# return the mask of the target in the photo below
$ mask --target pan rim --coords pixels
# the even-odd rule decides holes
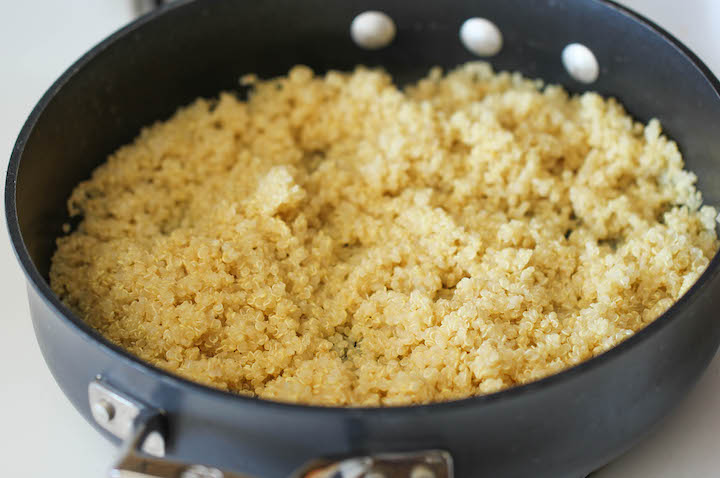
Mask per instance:
[[[557,386],[622,355],[635,346],[648,340],[677,318],[679,311],[689,306],[698,298],[704,287],[720,274],[720,251],[716,252],[705,270],[685,294],[650,324],[601,354],[556,373],[528,383],[514,386],[492,393],[448,401],[409,405],[362,407],[313,405],[277,401],[254,397],[249,397],[199,384],[159,368],[146,362],[107,340],[66,307],[53,292],[34,264],[24,243],[17,214],[16,195],[17,175],[26,144],[44,110],[62,88],[79,71],[111,45],[167,12],[182,8],[199,0],[180,0],[163,6],[129,23],[94,46],[73,63],[48,89],[34,107],[23,126],[14,145],[8,166],[4,199],[7,225],[13,249],[28,282],[48,307],[85,340],[99,346],[112,358],[173,388],[185,388],[218,400],[231,401],[251,407],[326,415],[351,414],[355,416],[409,415],[430,413],[436,411],[487,405],[528,395],[537,390]],[[609,7],[641,24],[664,39],[697,68],[720,98],[720,82],[705,64],[690,49],[661,27],[634,11],[611,0],[587,0]]]

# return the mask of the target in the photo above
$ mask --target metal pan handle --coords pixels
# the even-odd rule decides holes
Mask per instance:
[[[165,414],[130,397],[116,389],[99,377],[89,385],[88,394],[92,415],[98,424],[124,441],[120,457],[109,472],[110,478],[253,478],[247,475],[221,470],[212,466],[172,461],[164,458],[166,438]],[[448,452],[440,450],[426,450],[402,453],[388,453],[360,456],[314,460],[293,474],[290,478],[453,478],[453,460]]]
[[[110,478],[252,478],[248,476],[220,470],[213,467],[183,463],[168,460],[160,456],[154,456],[144,450],[154,450],[157,454],[159,442],[148,445],[148,441],[158,440],[155,433],[160,433],[159,428],[155,425],[159,416],[147,416],[139,415],[135,421],[133,435],[124,445],[119,459],[112,467],[109,473]]]

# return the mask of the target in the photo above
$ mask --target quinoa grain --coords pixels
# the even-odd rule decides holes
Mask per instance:
[[[106,337],[141,358],[168,371],[211,386],[268,399],[326,405],[375,406],[433,402],[492,392],[538,379],[598,355],[652,322],[693,284],[717,249],[714,208],[704,206],[675,143],[664,137],[656,119],[644,126],[632,120],[615,100],[588,93],[572,97],[561,88],[507,73],[494,73],[486,63],[470,63],[443,76],[438,68],[404,91],[397,90],[387,73],[359,68],[351,74],[332,72],[318,78],[306,67],[294,67],[287,77],[262,82],[248,76],[254,89],[247,103],[226,92],[216,100],[199,99],[167,120],[144,129],[133,143],[121,148],[74,190],[67,204],[72,215],[83,215],[77,230],[58,239],[50,273],[51,286],[66,304]]]

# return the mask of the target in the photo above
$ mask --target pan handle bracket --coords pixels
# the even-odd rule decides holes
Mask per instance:
[[[147,405],[119,391],[100,377],[89,384],[88,393],[90,408],[94,419],[100,426],[122,440],[123,446],[119,458],[110,470],[109,477],[114,478],[252,478],[246,475],[221,470],[211,466],[185,463],[164,458],[167,433],[167,421],[165,412]],[[453,460],[448,452],[441,450],[425,450],[410,452],[387,453],[329,459],[314,460],[293,474],[290,478],[453,478]]]
[[[167,432],[165,412],[147,405],[118,390],[99,376],[88,386],[88,395],[91,412],[96,422],[103,428],[124,442],[119,457],[108,473],[111,478],[251,478],[245,475],[223,471],[210,466],[184,463],[164,458]]]

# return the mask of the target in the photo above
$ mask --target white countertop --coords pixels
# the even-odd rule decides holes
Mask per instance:
[[[29,318],[24,279],[10,247],[4,217],[0,223],[0,291],[2,303],[2,345],[0,349],[0,453],[2,477],[98,478],[104,476],[116,452],[112,445],[97,434],[75,411],[56,385],[44,363],[37,345]],[[35,103],[55,78],[88,48],[131,19],[131,2],[120,0],[95,0],[35,1],[0,0],[0,165],[3,187],[8,158],[19,129]],[[716,437],[720,430],[720,357],[718,355],[697,386],[683,403],[645,440],[624,456],[594,474],[592,478],[677,477],[720,477],[720,440]],[[622,2],[645,14],[673,33],[690,47],[716,72],[720,75],[720,44],[716,32],[720,19],[720,0],[627,0]]]

